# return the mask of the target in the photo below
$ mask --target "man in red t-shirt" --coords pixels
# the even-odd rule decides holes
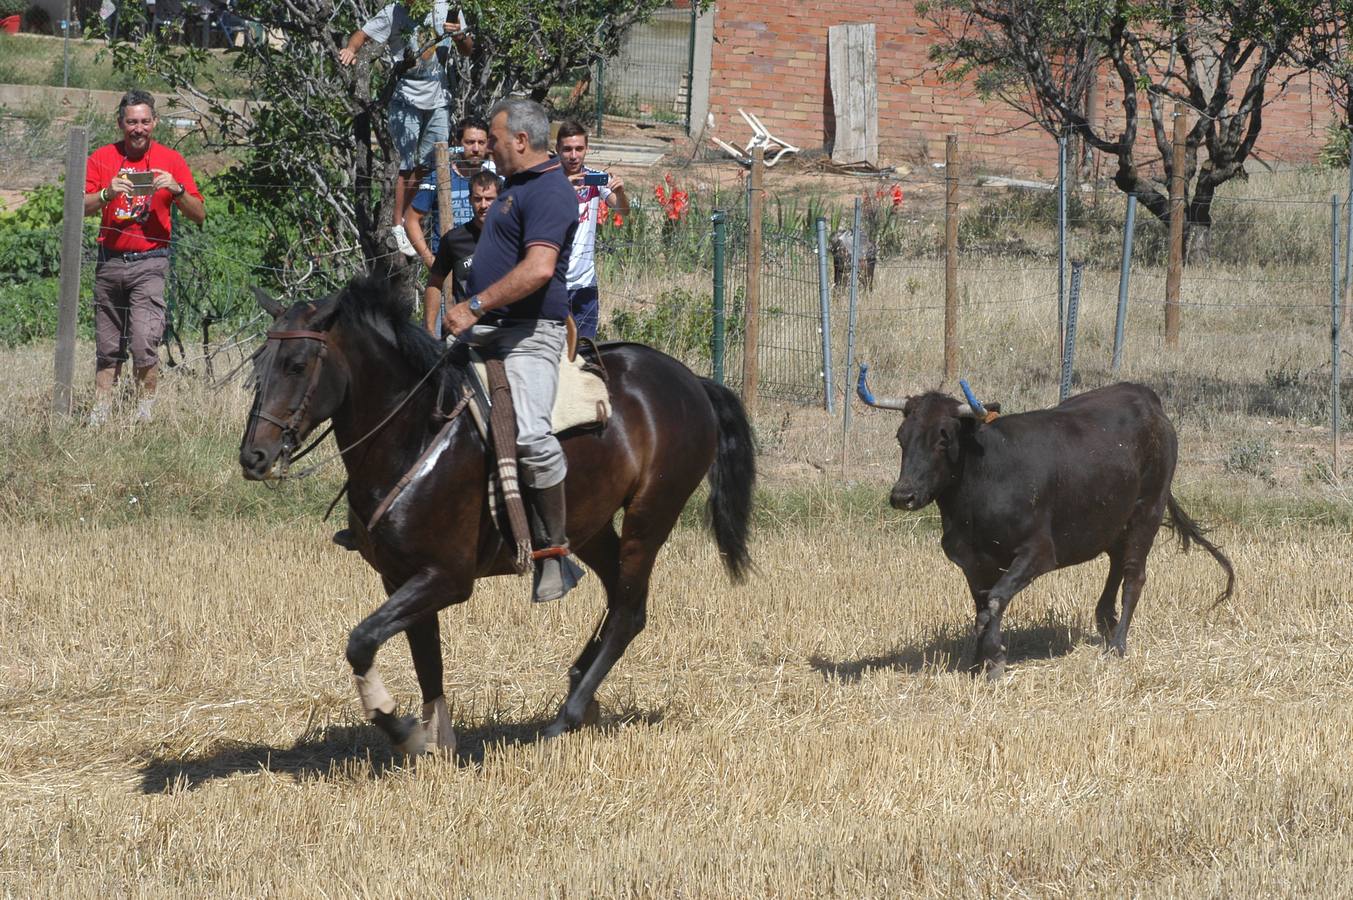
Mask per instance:
[[[98,148],[87,160],[84,206],[85,216],[102,215],[94,290],[96,345],[95,403],[90,422],[100,424],[109,416],[112,386],[129,351],[141,393],[136,419],[149,420],[157,384],[158,349],[165,327],[164,283],[168,268],[172,205],[199,226],[205,219],[205,205],[184,158],[179,153],[152,140],[151,135],[158,120],[151,93],[131,89],[121,99],[116,116],[124,140]]]

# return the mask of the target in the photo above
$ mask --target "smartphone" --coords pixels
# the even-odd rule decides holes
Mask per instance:
[[[449,6],[445,23],[455,25],[459,23],[461,18],[461,9],[457,6]]]
[[[133,184],[132,196],[145,196],[153,194],[155,190],[154,185],[155,173],[150,171],[135,171],[125,173],[125,177]]]
[[[609,173],[601,173],[585,172],[583,178],[583,185],[588,186],[603,186],[609,184]]]

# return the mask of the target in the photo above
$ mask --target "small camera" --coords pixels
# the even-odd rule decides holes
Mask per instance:
[[[599,173],[585,172],[583,176],[583,184],[586,186],[606,186],[609,182],[609,174],[603,172]]]

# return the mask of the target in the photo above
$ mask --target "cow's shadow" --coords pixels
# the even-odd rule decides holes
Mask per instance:
[[[312,730],[288,747],[229,740],[218,741],[206,754],[188,759],[152,757],[139,766],[141,793],[152,794],[195,789],[213,781],[260,771],[290,777],[298,781],[317,779],[342,781],[365,777],[382,777],[417,767],[419,761],[394,753],[385,737],[373,726],[362,724],[342,724]],[[553,715],[540,715],[516,722],[495,721],[456,728],[457,743],[455,763],[462,767],[480,767],[489,748],[542,743],[544,730],[553,720]],[[629,724],[657,724],[665,718],[662,710],[628,708],[611,713],[603,712],[595,729],[608,732]]]
[[[856,683],[869,671],[887,670],[918,674],[924,671],[966,672],[972,657],[975,642],[968,629],[936,628],[924,642],[896,648],[887,653],[837,661],[815,654],[808,659],[809,665],[825,679]],[[1101,642],[1098,635],[1076,624],[1049,617],[1048,621],[1004,629],[1003,638],[1007,648],[1007,665],[1028,661],[1057,658],[1067,655],[1086,642]]]

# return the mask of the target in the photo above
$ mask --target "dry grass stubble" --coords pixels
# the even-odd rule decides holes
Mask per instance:
[[[342,650],[347,631],[377,598],[379,583],[357,558],[325,546],[325,526],[161,521],[137,529],[18,525],[0,554],[5,731],[0,742],[4,803],[0,891],[9,894],[407,895],[432,887],[454,895],[954,895],[1341,893],[1353,862],[1347,839],[1353,796],[1343,752],[1352,717],[1341,702],[1353,664],[1343,640],[1353,620],[1335,582],[1353,542],[1335,531],[1222,535],[1243,581],[1229,608],[1204,613],[1221,580],[1210,558],[1158,546],[1126,661],[1102,657],[1089,622],[1103,564],[1048,576],[1015,601],[1009,620],[1013,675],[994,687],[955,670],[971,615],[959,574],[942,559],[933,534],[918,534],[901,520],[849,531],[778,527],[757,536],[758,575],[745,587],[727,587],[707,535],[682,529],[660,559],[649,625],[602,690],[603,728],[538,745],[533,736],[562,694],[564,671],[603,603],[595,581],[561,605],[532,607],[522,580],[486,581],[472,602],[442,614],[448,685],[463,743],[459,759],[401,762],[358,720]],[[393,640],[379,658],[392,690],[411,707],[417,692],[402,641]]]

